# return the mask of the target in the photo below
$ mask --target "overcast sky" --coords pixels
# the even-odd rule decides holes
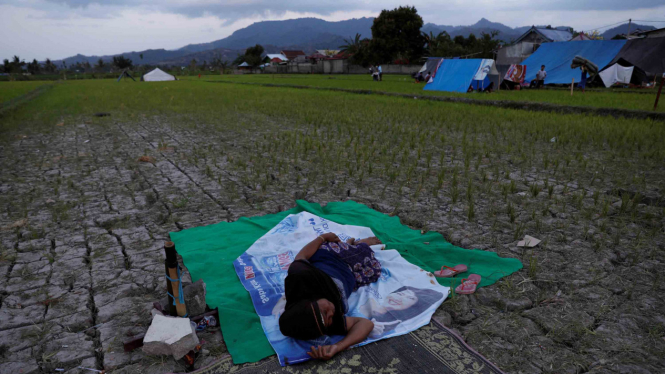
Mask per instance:
[[[273,0],[32,0],[0,0],[0,60],[17,55],[26,60],[62,59],[79,53],[87,55],[105,55],[154,48],[176,49],[190,43],[208,42],[224,38],[236,30],[262,20],[278,20],[305,17],[316,17],[332,21],[354,18],[377,16],[382,9],[391,9],[400,5],[414,5],[425,22],[449,25],[472,25],[482,17],[513,27],[536,24],[567,25],[581,31],[608,25],[632,18],[636,20],[665,21],[665,3],[661,0],[531,0],[527,2],[511,0],[496,1],[484,0],[413,0],[408,3],[401,1],[338,0],[334,1],[298,0],[287,1]],[[665,22],[648,24],[665,28]]]

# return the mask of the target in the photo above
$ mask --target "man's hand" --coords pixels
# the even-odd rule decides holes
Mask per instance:
[[[339,352],[339,349],[337,345],[328,345],[324,346],[319,346],[316,348],[313,346],[311,346],[311,352],[307,352],[309,356],[315,359],[324,360],[328,360],[332,358],[335,354]]]
[[[375,321],[377,320],[373,318],[370,320],[373,322],[374,326],[372,330],[369,335],[370,338],[377,338],[381,336],[386,332],[387,328],[387,326],[392,325],[394,325],[397,321],[397,323],[401,323],[402,321],[400,320],[388,322],[387,323]]]
[[[336,234],[332,233],[326,233],[319,236],[325,241],[323,242],[340,242],[340,240],[338,236]]]

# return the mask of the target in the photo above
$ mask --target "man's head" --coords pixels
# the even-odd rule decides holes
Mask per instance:
[[[545,70],[545,65],[541,65],[541,70]]]
[[[281,331],[283,335],[303,340],[308,340],[316,338],[323,335],[344,335],[346,331],[343,314],[339,311],[337,311],[334,304],[328,300],[323,298],[315,301],[304,300],[285,311],[280,318],[279,323]]]

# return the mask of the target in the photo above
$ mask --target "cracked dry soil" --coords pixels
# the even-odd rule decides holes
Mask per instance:
[[[152,302],[164,297],[163,242],[172,231],[292,208],[295,198],[324,203],[352,199],[388,214],[398,215],[411,228],[439,231],[453,244],[522,259],[523,270],[469,296],[453,296],[440,307],[434,317],[457,330],[476,349],[508,373],[665,373],[665,336],[663,200],[663,168],[652,168],[628,190],[620,190],[610,177],[589,183],[589,173],[569,172],[563,164],[559,174],[513,162],[509,158],[480,156],[458,178],[469,185],[458,189],[473,194],[473,213],[457,194],[457,175],[447,176],[439,193],[424,193],[430,182],[393,184],[387,172],[357,176],[353,164],[325,174],[305,161],[291,163],[286,153],[270,156],[283,158],[278,168],[261,172],[252,167],[264,153],[272,150],[271,141],[279,142],[281,133],[300,130],[285,122],[230,131],[207,125],[186,126],[171,118],[150,117],[139,120],[85,119],[45,132],[24,135],[17,129],[1,144],[0,211],[0,373],[51,373],[62,367],[66,373],[83,373],[76,366],[104,369],[109,373],[156,373],[185,370],[171,359],[147,357],[139,350],[123,353],[122,341],[147,330]],[[227,354],[220,331],[204,335],[210,353],[198,362],[199,367]],[[431,162],[449,165],[463,165],[460,149],[451,148]],[[544,240],[538,247],[529,250],[515,246],[524,233]],[[601,171],[607,175],[636,173],[624,163]],[[420,163],[414,174],[430,172]]]

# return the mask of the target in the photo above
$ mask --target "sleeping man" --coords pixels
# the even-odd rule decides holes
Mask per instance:
[[[311,347],[310,357],[325,360],[330,359],[336,354],[366,339],[374,329],[374,323],[366,318],[346,316],[349,311],[348,300],[351,293],[361,287],[377,281],[381,275],[381,265],[375,257],[370,245],[381,244],[380,240],[375,237],[358,240],[350,239],[347,243],[343,242],[333,233],[326,233],[318,237],[303,247],[289,267],[285,283],[285,292],[286,304],[279,320],[280,331],[285,336],[303,340],[312,340],[325,335],[343,335],[343,339],[335,344],[315,347]]]

